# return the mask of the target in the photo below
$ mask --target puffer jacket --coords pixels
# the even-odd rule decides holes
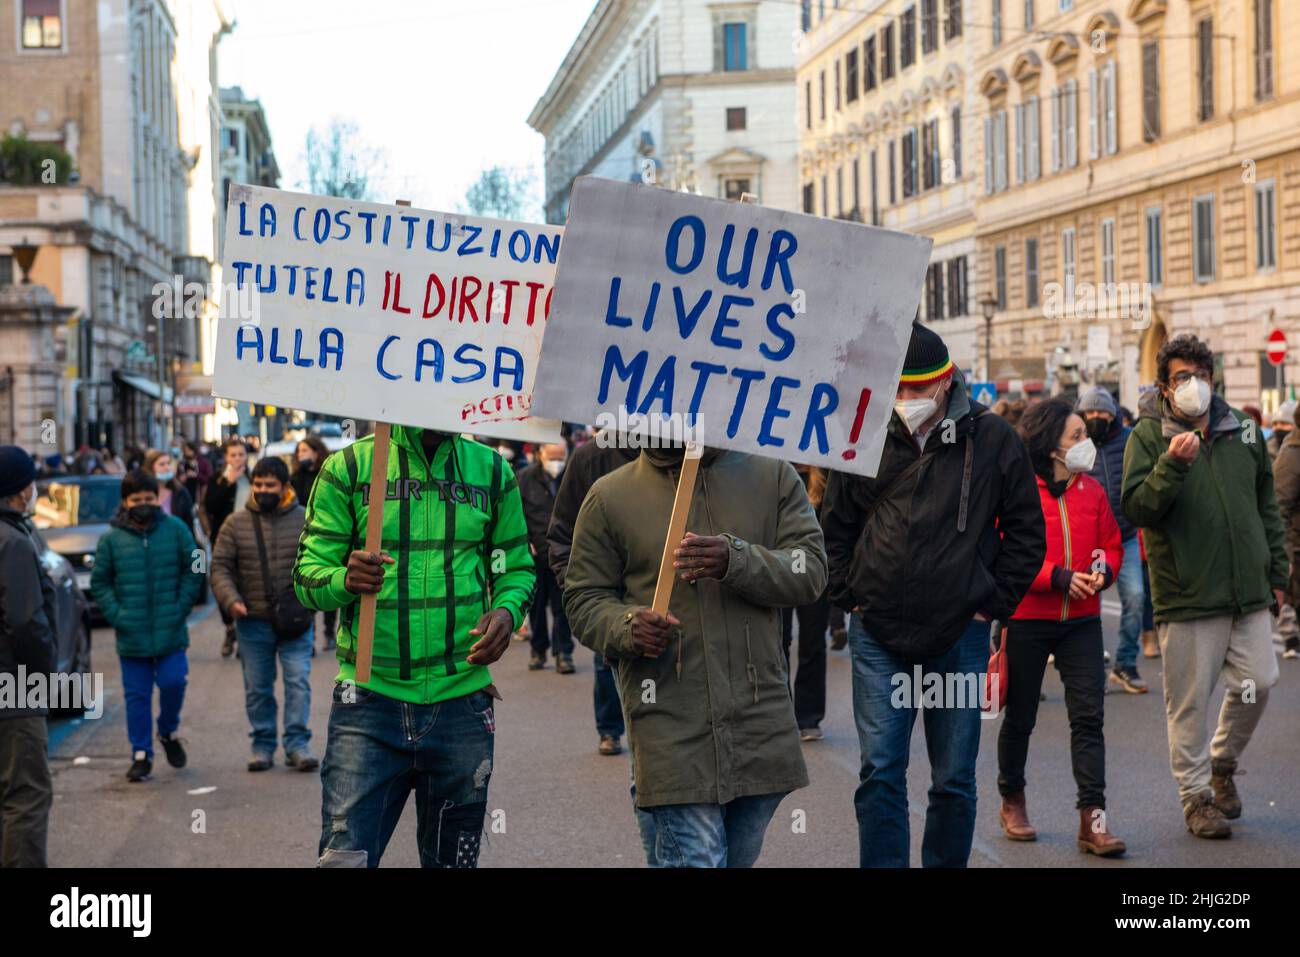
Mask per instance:
[[[258,509],[255,496],[250,496],[244,508],[233,514],[223,523],[214,548],[212,560],[212,587],[221,608],[227,612],[236,601],[243,601],[248,611],[248,618],[270,619],[272,615],[272,599],[291,584],[299,540],[305,521],[306,511],[299,503],[292,488],[287,488],[278,506],[270,515]],[[272,593],[266,594],[255,528],[260,519],[267,554]]]
[[[1114,581],[1123,561],[1123,542],[1104,489],[1091,476],[1079,474],[1071,477],[1059,497],[1053,495],[1048,483],[1039,475],[1037,481],[1046,529],[1046,557],[1040,570],[1013,616],[1017,619],[1062,621],[1100,615],[1100,592],[1082,600],[1070,599],[1069,584],[1074,572],[1088,574],[1101,570],[1107,588]]]
[[[128,521],[121,510],[99,542],[91,578],[91,592],[104,616],[116,631],[116,654],[125,657],[157,657],[188,646],[187,616],[198,598],[204,581],[202,557],[190,532],[179,519],[159,512],[145,530],[138,529]]]
[[[23,516],[6,505],[0,505],[0,675],[8,675],[16,682],[19,666],[23,666],[28,674],[50,674],[56,666],[56,603],[54,587],[41,565],[36,546]],[[47,708],[0,707],[0,719],[46,715]]]
[[[587,494],[576,521],[565,581],[565,610],[574,633],[585,646],[620,663],[617,674],[635,768],[638,807],[688,803],[726,804],[737,797],[790,791],[808,784],[788,682],[780,609],[810,604],[818,598],[827,579],[823,538],[799,477],[789,463],[714,449],[705,450],[685,529],[702,536],[725,536],[730,562],[724,578],[675,583],[668,609],[682,624],[658,658],[641,657],[631,644],[632,615],[652,604],[681,462],[681,450],[643,449],[638,460],[599,479]]]

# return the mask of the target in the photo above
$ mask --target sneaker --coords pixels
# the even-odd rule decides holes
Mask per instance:
[[[319,769],[319,761],[308,749],[285,753],[285,765],[301,772],[310,772]]]
[[[541,670],[545,668],[546,664],[546,659],[544,655],[533,654],[530,658],[528,669],[531,671]]]
[[[622,753],[622,748],[619,736],[613,735],[601,735],[598,750],[601,755],[613,756]]]
[[[824,739],[824,732],[818,727],[800,728],[800,740],[804,742],[818,741]]]
[[[570,655],[556,655],[556,672],[559,674],[574,674],[576,670]]]
[[[144,750],[134,752],[132,764],[126,774],[127,780],[132,783],[139,783],[150,779],[151,775],[152,764]]]
[[[831,650],[841,650],[847,646],[848,640],[847,628],[835,628],[831,630]]]
[[[1185,819],[1189,830],[1195,836],[1207,839],[1225,839],[1231,837],[1231,827],[1214,801],[1212,792],[1206,791],[1190,799],[1184,806]]]
[[[1108,665],[1111,663],[1112,657],[1108,650],[1103,649],[1103,660],[1104,664]],[[1053,658],[1054,661],[1054,655]]]
[[[234,651],[236,640],[236,635],[234,627],[232,626],[226,629],[225,637],[221,648],[220,653],[223,658],[229,658]]]
[[[1110,672],[1110,681],[1122,687],[1128,694],[1146,694],[1149,689],[1147,682],[1140,676],[1134,667],[1117,666]]]
[[[273,767],[273,755],[269,753],[259,752],[254,751],[249,760],[247,766],[247,770],[251,772],[258,772],[268,770]]]
[[[163,746],[168,764],[175,768],[182,768],[186,766],[187,756],[179,738],[173,736],[167,736],[160,733],[157,737]]]
[[[1284,646],[1283,659],[1300,659],[1300,638],[1287,638]]]
[[[1244,770],[1239,772],[1235,761],[1220,760],[1212,762],[1211,788],[1215,805],[1227,820],[1234,820],[1240,818],[1242,811],[1242,804],[1234,780],[1234,774],[1245,774]]]

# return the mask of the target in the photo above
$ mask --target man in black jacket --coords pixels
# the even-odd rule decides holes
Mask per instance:
[[[855,800],[859,829],[860,863],[862,867],[907,867],[910,860],[906,776],[911,735],[918,709],[922,713],[933,776],[921,854],[924,866],[966,866],[973,837],[976,804],[975,769],[980,730],[980,700],[988,659],[989,619],[1009,619],[1040,569],[1046,553],[1044,520],[1029,455],[1009,424],[970,399],[940,336],[915,324],[877,476],[873,479],[833,472],[823,501],[822,520],[829,557],[831,602],[852,612],[850,630],[855,712],[863,762]]]
[[[53,586],[41,565],[26,519],[35,500],[36,465],[29,454],[18,446],[0,446],[0,867],[45,867],[48,821],[52,800],[52,782],[48,762],[47,707],[26,707],[26,682],[19,675],[51,675],[55,665],[55,596]]]
[[[572,674],[575,670],[572,659],[573,645],[570,628],[564,611],[562,590],[547,560],[547,533],[558,489],[567,459],[567,447],[563,444],[549,444],[539,447],[536,461],[518,472],[518,482],[528,531],[529,545],[536,566],[537,588],[530,612],[531,648],[530,670],[542,670],[545,666],[548,647],[553,651],[557,674]],[[553,616],[553,624],[548,624],[548,608]]]

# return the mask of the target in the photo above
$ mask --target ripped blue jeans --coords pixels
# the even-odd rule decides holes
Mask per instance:
[[[377,867],[412,791],[416,794],[417,838],[422,867],[477,867],[494,752],[495,722],[492,696],[486,690],[428,705],[408,704],[356,686],[334,685],[326,751],[321,768],[322,790],[322,830],[318,862],[321,867]]]

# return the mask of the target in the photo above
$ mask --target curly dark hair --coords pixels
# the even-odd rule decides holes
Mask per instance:
[[[1174,337],[1162,345],[1157,356],[1157,381],[1163,385],[1169,385],[1169,363],[1172,358],[1190,362],[1213,375],[1214,358],[1212,350],[1194,334],[1186,333]]]
[[[1075,413],[1072,404],[1061,397],[1034,403],[1024,413],[1017,427],[1017,431],[1028,450],[1035,473],[1049,479],[1053,476],[1053,452],[1058,448],[1068,420]]]
[[[133,494],[141,492],[152,492],[157,494],[159,490],[159,484],[155,476],[143,469],[136,469],[126,474],[123,478],[121,484],[121,499],[125,500]]]

